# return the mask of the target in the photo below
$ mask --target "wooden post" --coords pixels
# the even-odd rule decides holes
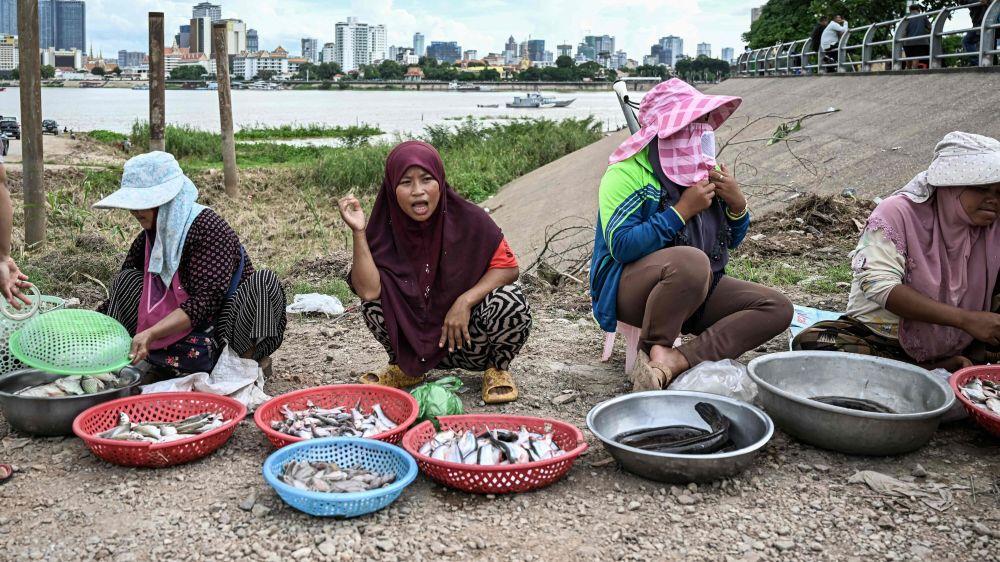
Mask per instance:
[[[212,25],[212,44],[216,66],[216,74],[219,102],[225,193],[230,196],[238,196],[238,176],[235,152],[234,130],[232,118],[231,89],[228,64],[227,33],[227,25],[223,23],[217,23]]]
[[[19,66],[19,83],[21,118],[22,167],[25,219],[25,244],[30,249],[40,246],[45,241],[46,213],[43,179],[43,154],[41,120],[41,87],[39,40],[39,16],[37,0],[18,0]]]
[[[160,12],[149,12],[148,16],[149,36],[149,131],[150,135],[149,146],[149,151],[165,151],[164,133],[165,129],[165,73],[164,50],[164,14]]]

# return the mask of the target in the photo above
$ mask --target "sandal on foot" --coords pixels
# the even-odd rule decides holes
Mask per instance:
[[[663,389],[673,378],[671,370],[666,366],[661,363],[651,361],[647,353],[641,350],[638,356],[636,365],[629,378],[633,384],[633,392],[638,392]]]
[[[484,372],[482,390],[482,400],[488,404],[498,404],[511,402],[517,399],[519,395],[514,379],[510,372],[490,367]]]
[[[13,469],[12,465],[8,464],[0,464],[0,484],[4,483],[4,482],[10,478],[13,473]]]
[[[423,382],[423,377],[412,377],[403,372],[399,366],[390,364],[380,371],[367,372],[359,377],[359,382],[363,384],[369,384],[385,386],[401,389],[408,388]]]

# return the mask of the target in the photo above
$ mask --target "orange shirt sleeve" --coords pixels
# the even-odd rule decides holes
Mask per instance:
[[[518,262],[516,257],[505,238],[500,241],[500,243],[490,262],[488,269],[497,269],[514,268],[518,267]]]

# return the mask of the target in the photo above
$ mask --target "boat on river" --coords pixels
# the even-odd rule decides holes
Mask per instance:
[[[567,107],[575,101],[575,98],[564,100],[558,100],[554,98],[544,96],[537,92],[531,92],[524,96],[515,96],[513,102],[508,102],[506,105],[507,108],[534,108]]]

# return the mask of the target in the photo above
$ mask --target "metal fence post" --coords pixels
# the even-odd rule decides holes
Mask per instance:
[[[983,27],[980,38],[980,66],[985,67],[993,66],[994,55],[989,52],[997,49],[997,28],[992,26],[998,23],[998,18],[1000,18],[1000,0],[994,0],[987,9],[983,21]]]
[[[875,33],[877,26],[872,24],[866,31],[863,39],[861,53],[862,53],[861,70],[863,72],[871,72],[871,61],[873,58],[873,50],[871,43],[874,39]]]
[[[930,41],[930,52],[928,64],[929,69],[943,68],[943,60],[941,56],[943,53],[943,43],[941,34],[948,19],[943,11],[936,17],[932,27]]]
[[[903,47],[900,38],[905,27],[906,27],[909,16],[906,16],[900,20],[895,29],[893,35],[891,59],[892,58],[891,67],[894,71],[903,70],[904,61],[900,61]]]

